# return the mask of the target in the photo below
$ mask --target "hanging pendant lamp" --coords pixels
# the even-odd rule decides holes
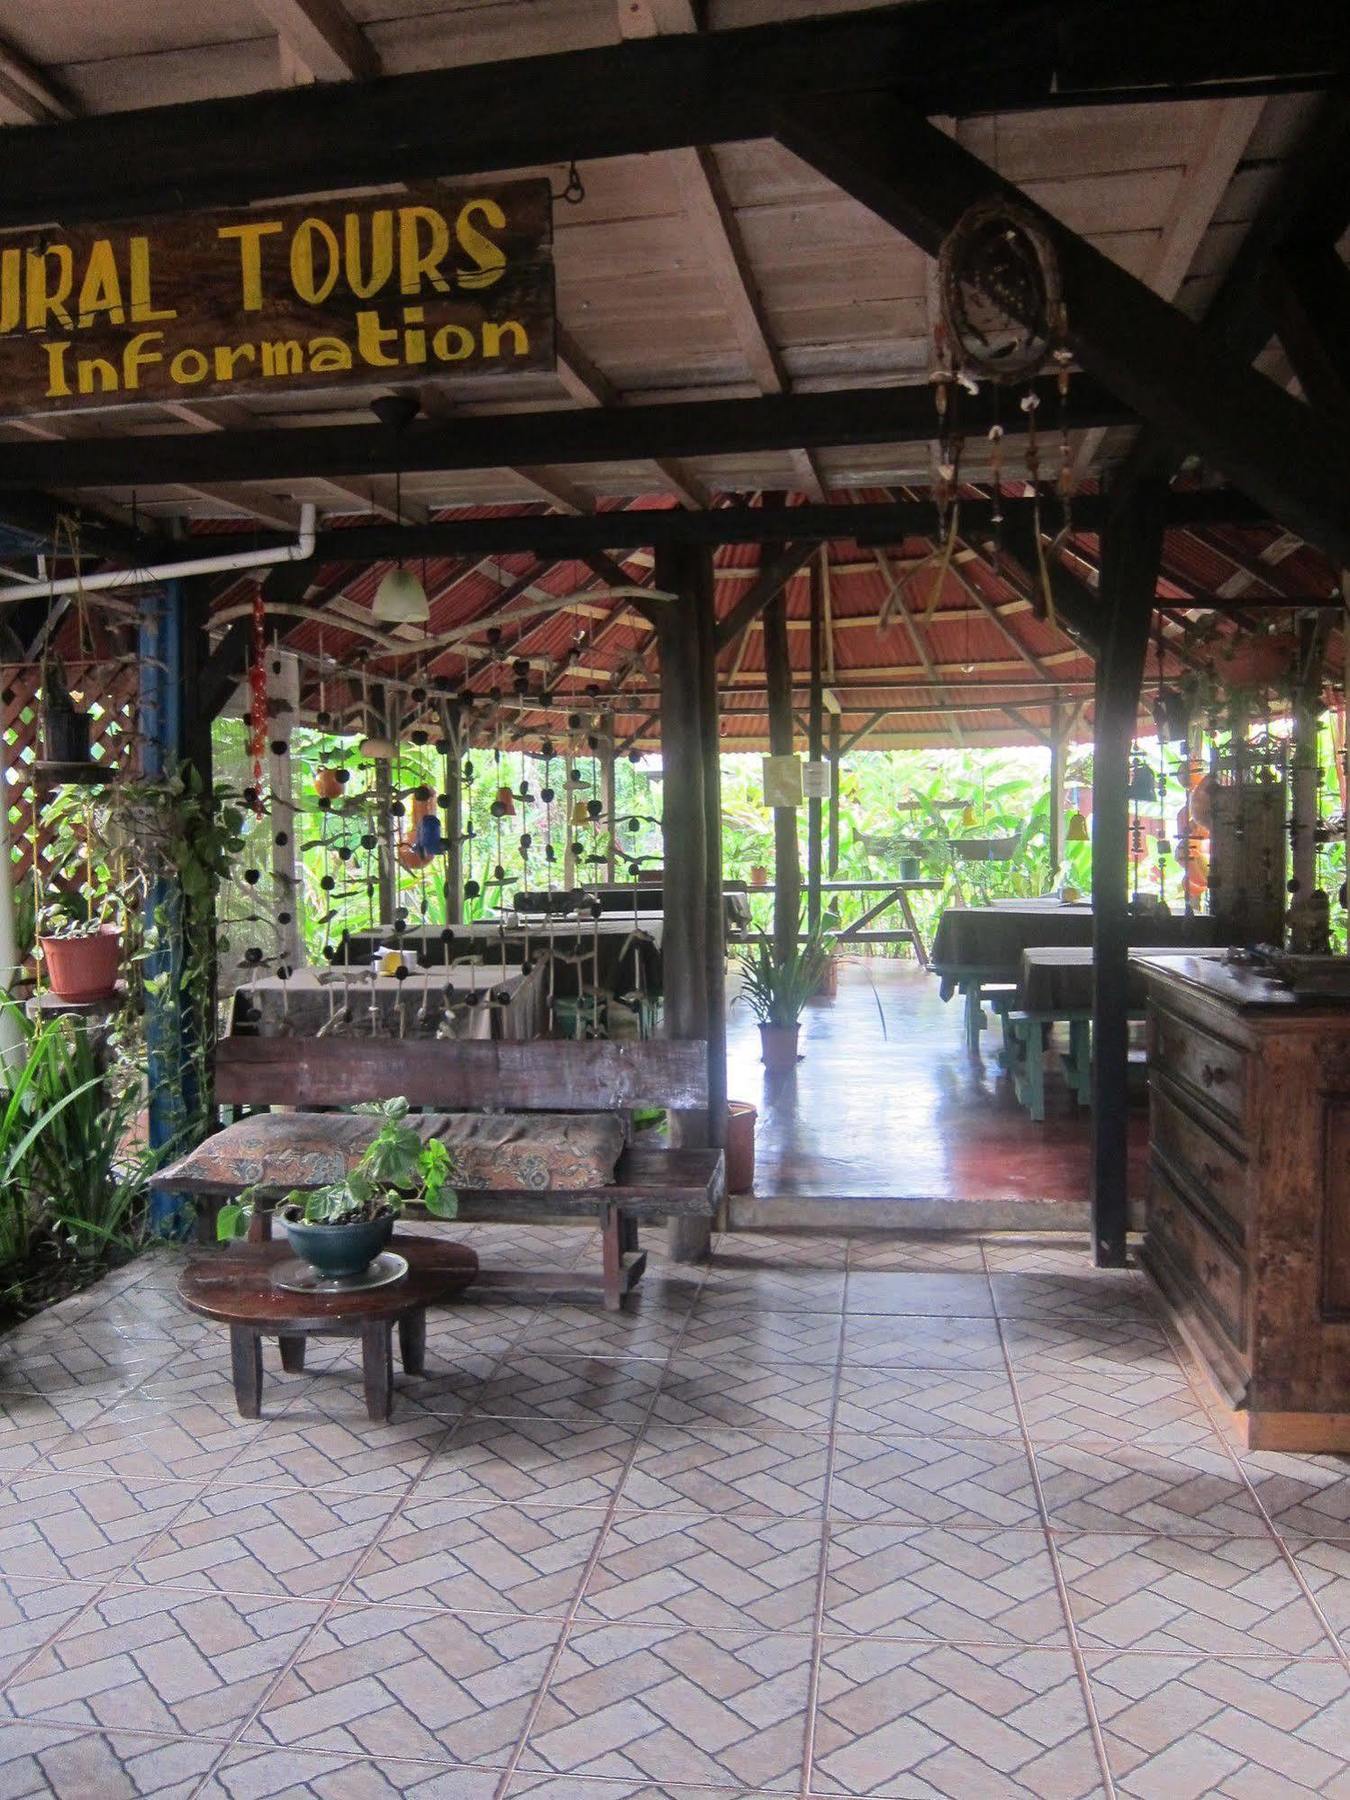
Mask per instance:
[[[404,565],[401,556],[396,565],[388,570],[378,585],[372,604],[372,615],[378,621],[389,624],[427,624],[430,616],[428,598],[422,581]],[[396,446],[401,435],[418,411],[418,402],[408,395],[388,395],[379,397],[371,406],[377,417],[394,432]],[[395,463],[395,517],[401,525],[403,518],[401,504],[401,453]]]

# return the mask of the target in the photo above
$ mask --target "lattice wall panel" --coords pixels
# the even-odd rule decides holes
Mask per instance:
[[[7,669],[0,701],[0,729],[4,730],[8,796],[8,818],[16,884],[32,878],[35,854],[39,881],[45,886],[56,870],[55,841],[64,801],[47,791],[37,796],[36,827],[33,767],[42,754],[39,711],[40,668],[29,665]],[[121,768],[137,755],[137,676],[135,668],[123,662],[84,663],[63,659],[66,679],[89,715],[92,760]]]

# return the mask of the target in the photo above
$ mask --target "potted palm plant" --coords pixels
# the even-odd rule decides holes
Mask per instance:
[[[763,1063],[770,1072],[782,1072],[794,1068],[798,1059],[798,1038],[801,1013],[808,1000],[817,993],[829,958],[828,942],[822,933],[809,937],[780,960],[772,943],[762,943],[741,955],[742,994],[759,1023]]]
[[[295,1257],[311,1266],[322,1280],[359,1280],[387,1244],[398,1216],[409,1202],[420,1203],[436,1218],[451,1219],[457,1215],[457,1195],[446,1185],[453,1171],[451,1154],[442,1140],[423,1141],[408,1115],[408,1101],[400,1097],[368,1108],[382,1123],[357,1163],[339,1180],[315,1188],[290,1190],[279,1203],[278,1214]],[[217,1221],[217,1236],[224,1241],[244,1234],[253,1216],[257,1187],[221,1209]]]

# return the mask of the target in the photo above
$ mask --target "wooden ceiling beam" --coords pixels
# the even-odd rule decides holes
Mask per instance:
[[[14,227],[235,205],[272,197],[526,167],[768,137],[774,112],[827,93],[838,116],[848,117],[858,88],[890,89],[921,113],[966,116],[974,113],[1315,87],[1335,78],[1350,56],[1350,19],[1339,0],[1136,0],[1128,7],[1063,0],[919,0],[864,11],[707,33],[679,33],[571,52],[441,68],[356,84],[326,83],[35,126],[8,143],[0,225]]]
[[[923,117],[889,95],[854,96],[848,107],[811,101],[780,111],[774,128],[778,140],[930,254],[937,254],[945,237],[970,207],[997,197],[1031,212],[1055,248],[1065,292],[1072,296],[1067,325],[1068,344],[1083,366],[1183,453],[1195,452],[1340,563],[1350,564],[1350,520],[1345,501],[1350,472],[1344,441],[1306,407],[1248,365],[1096,247],[1068,228]]]
[[[0,40],[0,95],[28,124],[45,125],[75,119],[81,110],[74,97],[47,73],[8,42]]]
[[[622,407],[622,398],[612,384],[562,326],[555,329],[556,372],[560,381],[579,407],[588,411],[617,409]],[[665,456],[650,459],[665,486],[686,506],[694,510],[706,510],[710,497],[700,481],[686,470],[678,459]],[[552,461],[580,460],[563,457],[546,459]]]
[[[439,520],[400,529],[392,525],[328,528],[319,532],[315,558],[320,562],[367,563],[407,556],[482,556],[531,552],[557,560],[584,559],[596,549],[620,553],[678,543],[721,544],[783,542],[784,521],[758,507],[728,506],[702,514],[674,508],[614,509],[579,518],[545,512]],[[934,512],[931,503],[805,506],[789,509],[792,539],[817,543],[828,540],[895,546],[911,537],[925,537],[933,530]],[[1169,496],[1169,520],[1174,526],[1191,520],[1260,523],[1262,514],[1241,496],[1225,492],[1180,493]],[[1076,527],[1094,531],[1105,507],[1098,496],[1081,496],[1075,504]],[[1020,520],[1030,523],[1030,503],[1005,500],[1004,545],[1011,547]],[[284,537],[259,532],[257,543],[285,542]]]
[[[314,78],[318,82],[371,79],[382,74],[380,58],[340,0],[253,0],[254,8],[274,26],[279,36]]]
[[[717,624],[715,636],[716,650],[719,654],[745,633],[752,622],[758,619],[810,557],[815,546],[809,541],[792,541],[776,552],[766,551],[766,558],[753,584]],[[776,514],[781,532],[785,514]]]
[[[383,425],[249,429],[112,438],[64,436],[58,444],[0,445],[0,487],[37,485],[128,488],[162,483],[359,478],[392,473],[395,460],[404,474],[654,459],[669,483],[693,495],[702,485],[673,459],[839,445],[927,443],[934,424],[931,392],[924,386],[844,389],[713,401],[628,405],[596,402],[574,409],[415,421],[394,440]],[[1071,428],[1132,423],[1136,416],[1097,383],[1084,376],[1072,384],[1065,415]],[[963,407],[963,423],[972,436],[995,421],[994,403],[984,390]],[[1054,405],[1053,383],[1043,383],[1046,405]]]
[[[1308,401],[1343,430],[1350,426],[1350,271],[1333,243],[1326,241],[1286,245],[1273,257],[1265,285],[1265,295],[1278,335]]]

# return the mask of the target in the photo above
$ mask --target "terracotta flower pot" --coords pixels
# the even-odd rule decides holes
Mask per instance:
[[[759,1028],[762,1047],[762,1062],[769,1073],[782,1073],[795,1070],[798,1059],[799,1025],[777,1026],[761,1024]]]
[[[762,888],[768,886],[768,870],[766,866],[755,865],[750,869],[749,878],[749,886],[753,888]]]
[[[742,1194],[753,1191],[755,1168],[755,1131],[758,1110],[752,1104],[733,1100],[727,1103],[728,1118],[725,1139],[725,1160],[727,1193]]]
[[[314,788],[317,798],[333,801],[341,796],[342,787],[337,770],[330,768],[320,768],[316,773],[314,779]]]
[[[121,935],[116,929],[104,927],[95,932],[69,937],[42,937],[40,941],[52,992],[60,999],[77,1003],[103,1000],[115,994],[121,959]]]

